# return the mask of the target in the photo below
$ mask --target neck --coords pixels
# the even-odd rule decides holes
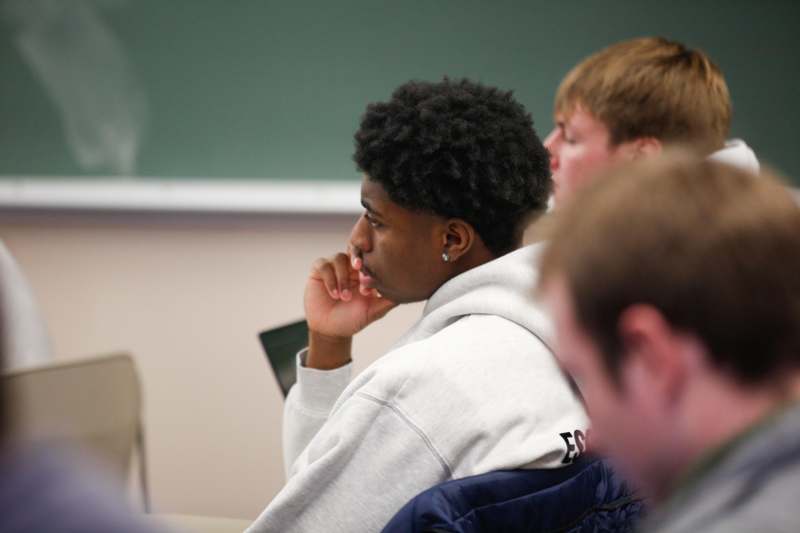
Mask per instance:
[[[800,399],[800,372],[790,373],[778,383],[770,381],[765,385],[744,386],[727,377],[721,377],[715,372],[703,383],[698,383],[689,391],[684,401],[684,415],[676,432],[682,439],[674,448],[680,454],[673,475],[661,488],[659,496],[664,497],[671,491],[675,482],[683,478],[706,457],[745,432],[785,405]]]
[[[497,258],[495,255],[490,252],[486,246],[481,243],[479,245],[471,247],[469,251],[456,262],[452,264],[452,275],[449,277],[452,278],[462,273],[482,265]]]

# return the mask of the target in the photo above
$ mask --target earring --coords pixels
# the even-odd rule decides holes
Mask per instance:
[[[444,251],[442,254],[442,260],[446,263],[448,263],[450,261],[450,257],[447,251]]]

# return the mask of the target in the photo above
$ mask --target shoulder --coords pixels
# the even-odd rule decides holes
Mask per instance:
[[[385,394],[393,394],[410,385],[409,381],[416,382],[434,379],[441,383],[442,373],[456,368],[496,366],[507,360],[516,360],[527,365],[542,363],[549,366],[555,364],[552,354],[542,340],[528,330],[510,320],[494,315],[477,314],[462,317],[430,337],[395,348],[373,364],[354,380],[355,385]]]
[[[418,418],[429,418],[426,414],[434,410],[449,412],[457,403],[464,409],[485,410],[501,404],[516,413],[539,409],[543,396],[573,409],[574,395],[562,374],[552,353],[537,336],[512,321],[493,315],[471,315],[462,318],[428,338],[397,348],[384,356],[356,377],[342,396],[340,405],[357,397],[386,405],[393,405]]]
[[[800,448],[794,439],[777,439],[775,443],[767,443],[768,449],[756,449],[752,446],[741,450],[740,456],[750,456],[745,462],[729,458],[710,472],[693,487],[653,514],[648,524],[656,531],[662,532],[705,531],[713,532],[766,531],[800,531],[800,516],[796,512],[796,488],[800,483]],[[766,437],[777,437],[774,433]]]

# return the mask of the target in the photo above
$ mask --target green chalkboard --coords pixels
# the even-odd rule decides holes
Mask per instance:
[[[387,98],[394,87],[406,80],[464,76],[513,90],[533,114],[539,133],[545,135],[551,126],[552,97],[558,83],[569,68],[586,55],[614,41],[641,35],[665,35],[706,50],[725,71],[734,100],[733,135],[747,139],[762,159],[800,180],[800,151],[795,149],[794,128],[800,121],[798,81],[800,74],[800,1],[587,1],[573,0],[480,2],[467,0],[384,1],[150,0],[0,0],[0,175],[58,177],[131,175],[146,178],[349,180],[358,178],[351,159],[352,135],[367,102]]]

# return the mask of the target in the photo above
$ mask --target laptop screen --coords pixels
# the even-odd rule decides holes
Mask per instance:
[[[280,388],[285,396],[296,381],[296,356],[299,351],[307,346],[308,340],[308,327],[305,320],[300,320],[286,325],[266,330],[259,333],[259,338]]]

